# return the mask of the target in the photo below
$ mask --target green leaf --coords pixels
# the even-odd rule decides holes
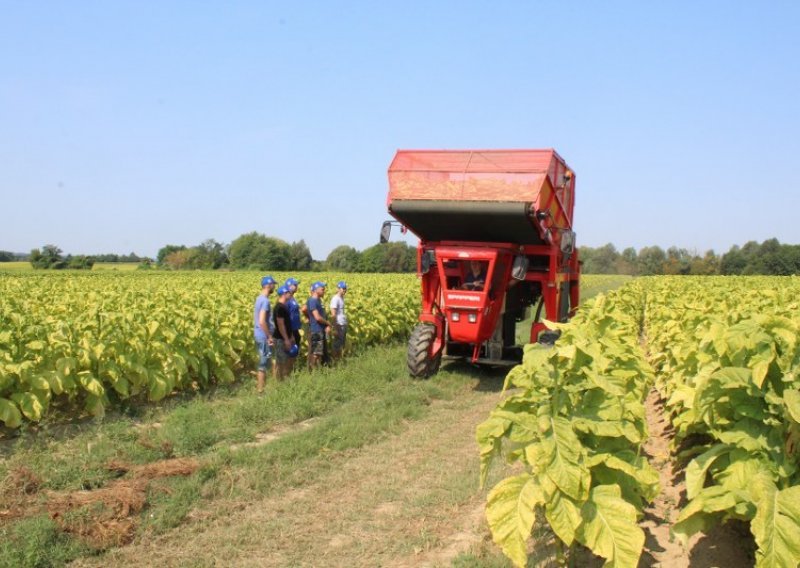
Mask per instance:
[[[800,493],[800,485],[779,491],[772,482],[761,484],[760,490],[761,496],[757,504],[757,512],[751,524],[751,530],[758,546],[756,553],[756,567],[787,567],[796,568],[800,562]]]
[[[800,423],[800,390],[796,389],[786,389],[783,395],[783,399],[790,416],[795,422]]]
[[[12,395],[13,402],[16,402],[25,417],[33,421],[38,421],[41,419],[44,407],[41,400],[33,393],[20,393]]]
[[[592,489],[588,500],[582,507],[581,514],[583,521],[576,533],[576,539],[596,554],[606,559],[605,566],[622,568],[627,567],[636,568],[646,539],[644,533],[638,526],[636,509],[622,498],[619,487],[612,485],[601,485]]]
[[[154,376],[150,378],[149,389],[149,397],[151,401],[158,401],[169,395],[169,388],[167,382],[162,377]]]
[[[660,490],[660,479],[658,471],[651,466],[645,457],[633,455],[627,455],[632,452],[618,452],[619,455],[603,454],[602,461],[608,468],[625,474],[629,476],[637,482],[638,488],[648,502],[653,500],[658,494]]]
[[[768,436],[770,427],[760,422],[747,418],[737,422],[724,430],[715,430],[714,432],[720,441],[726,444],[734,445],[748,451],[754,452],[759,450],[768,451],[769,447]]]
[[[716,513],[735,509],[737,502],[736,496],[725,488],[718,486],[713,486],[704,489],[682,509],[677,522],[673,525],[672,532],[686,547],[689,537],[698,532],[706,530],[712,524],[716,517]]]
[[[581,464],[583,447],[573,429],[570,421],[563,417],[558,416],[549,420],[550,430],[542,437],[542,454],[547,460],[545,472],[561,491],[578,501],[583,501],[588,487],[589,472],[585,465]]]
[[[0,398],[0,421],[1,419],[7,428],[16,428],[21,424],[22,416],[16,405],[11,401],[4,398]]]
[[[86,403],[86,409],[94,416],[98,418],[102,418],[105,414],[105,407],[103,397],[91,394],[87,396]]]
[[[499,453],[501,444],[500,438],[505,434],[510,425],[509,420],[498,418],[493,411],[489,418],[479,425],[476,430],[476,437],[480,451],[480,486],[484,488],[489,471],[489,468],[494,457]]]
[[[581,511],[578,505],[569,497],[560,491],[556,489],[546,504],[545,511],[545,516],[553,531],[568,547],[574,542],[576,536],[576,532],[581,522]]]
[[[91,375],[89,371],[83,371],[79,373],[79,382],[84,389],[89,393],[97,397],[101,397],[105,394],[105,390],[100,381]]]
[[[544,501],[544,496],[542,490],[533,477],[527,474],[507,478],[496,485],[489,495],[486,510],[486,517],[495,543],[499,545],[507,556],[518,566],[525,566],[527,561],[527,551],[526,542],[530,536],[535,518],[535,507],[542,505]]]
[[[717,444],[691,461],[686,469],[686,486],[687,496],[690,500],[696,497],[704,487],[707,471],[720,456],[731,451],[734,447],[726,444]]]

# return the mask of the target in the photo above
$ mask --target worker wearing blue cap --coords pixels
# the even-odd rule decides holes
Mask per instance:
[[[289,277],[284,284],[290,291],[290,296],[286,304],[289,311],[291,330],[296,345],[299,347],[301,339],[302,320],[300,307],[296,299],[295,295],[300,282],[295,277]],[[290,373],[294,366],[295,358],[290,358],[288,363]]]
[[[275,346],[274,348],[275,362],[273,375],[276,380],[281,380],[288,375],[291,369],[290,362],[292,359],[289,354],[295,344],[294,337],[291,332],[290,314],[287,303],[291,295],[289,288],[284,285],[277,289],[278,300],[274,309]]]
[[[273,345],[273,331],[271,319],[271,308],[269,296],[275,288],[276,282],[272,276],[266,276],[261,279],[262,291],[256,299],[254,309],[254,336],[258,351],[259,359],[257,374],[257,389],[259,393],[263,392],[267,371],[271,363],[271,349]]]
[[[337,285],[337,292],[332,298],[330,303],[331,319],[333,324],[332,333],[331,354],[334,361],[341,359],[345,347],[347,328],[347,318],[345,310],[345,302],[344,298],[348,288],[345,281],[339,281]]]
[[[326,362],[328,357],[327,344],[327,336],[331,329],[331,325],[327,318],[327,316],[322,299],[325,293],[326,285],[324,282],[319,281],[312,283],[311,290],[311,295],[306,304],[307,312],[309,320],[309,346],[308,363],[309,369],[313,369]]]

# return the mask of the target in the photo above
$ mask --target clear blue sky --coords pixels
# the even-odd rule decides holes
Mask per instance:
[[[132,252],[153,256],[164,243],[194,245],[210,237],[225,243],[253,229],[289,241],[304,239],[319,260],[340,243],[364,248],[374,243],[385,213],[386,169],[397,148],[556,148],[577,173],[576,228],[580,245],[598,246],[611,241],[619,248],[655,245],[724,252],[733,244],[776,237],[783,242],[800,243],[800,2],[467,2],[241,2],[45,1],[0,0],[0,249],[24,252],[51,242],[71,253]]]

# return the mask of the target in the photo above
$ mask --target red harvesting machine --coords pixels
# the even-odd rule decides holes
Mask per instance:
[[[516,344],[516,324],[529,318],[531,306],[536,306],[530,333],[530,342],[553,340],[540,319],[543,307],[547,320],[564,322],[573,315],[579,301],[580,267],[572,229],[575,177],[562,158],[553,150],[399,150],[389,168],[388,212],[403,226],[419,237],[417,268],[421,280],[422,310],[408,346],[408,368],[412,376],[426,377],[438,372],[442,357],[468,359],[474,363],[510,365],[521,361],[522,347]],[[381,241],[388,240],[392,222],[386,221],[381,231]]]

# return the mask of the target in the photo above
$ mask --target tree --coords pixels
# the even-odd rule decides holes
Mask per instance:
[[[227,264],[228,260],[224,245],[212,239],[207,239],[196,247],[193,247],[195,253],[192,257],[192,264],[191,268],[202,269],[217,269]]]
[[[300,241],[291,243],[290,247],[289,270],[306,271],[310,270],[313,259],[310,250],[302,238]]]
[[[692,256],[686,249],[680,248],[673,246],[668,249],[666,255],[666,259],[663,264],[663,274],[678,275],[684,275],[689,273]]]
[[[637,251],[632,247],[628,247],[622,251],[618,260],[617,261],[617,274],[621,274],[632,275],[636,274],[637,258]]]
[[[66,259],[67,263],[67,268],[72,269],[78,269],[91,270],[95,262],[94,257],[81,255],[79,256],[71,256]]]
[[[616,272],[619,255],[613,244],[609,243],[596,249],[592,249],[588,247],[582,247],[580,250],[580,256],[583,260],[583,272],[590,274],[612,274]]]
[[[261,270],[288,270],[291,248],[289,244],[284,241],[255,232],[251,232],[240,236],[231,243],[229,249],[229,257],[230,265],[235,268],[249,268]]]
[[[379,243],[364,250],[361,254],[358,271],[365,272],[410,272],[416,270],[416,250],[403,242]]]
[[[158,251],[156,260],[158,265],[162,265],[166,257],[172,253],[181,250],[185,250],[187,247],[184,245],[172,245],[168,244],[163,247]]]
[[[15,260],[15,256],[12,252],[6,251],[0,251],[0,262],[10,262]]]
[[[690,274],[697,275],[709,275],[718,274],[719,270],[719,259],[713,250],[708,250],[703,257],[696,256],[691,260],[690,267]]]
[[[164,258],[162,264],[165,267],[175,270],[188,269],[196,266],[196,259],[199,253],[197,248],[192,248],[190,249],[184,248],[182,249],[173,251]]]
[[[340,245],[332,250],[329,254],[326,260],[327,270],[346,272],[355,272],[359,267],[361,255],[355,248],[347,245]]]
[[[722,255],[719,264],[719,273],[725,275],[738,275],[742,273],[747,263],[747,259],[738,245],[734,245],[728,252]]]
[[[645,247],[639,251],[637,267],[637,273],[643,275],[650,275],[663,274],[663,266],[666,259],[666,255],[663,249],[658,246]]]
[[[37,249],[32,249],[30,256],[30,261],[34,269],[60,269],[65,268],[67,264],[61,255],[62,251],[59,247],[49,244],[44,246],[41,250]]]

